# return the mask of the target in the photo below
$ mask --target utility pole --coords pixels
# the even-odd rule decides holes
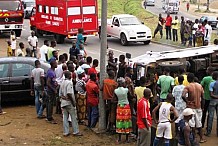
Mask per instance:
[[[102,4],[101,9],[101,40],[100,57],[100,85],[102,85],[104,80],[106,76],[106,57],[107,51],[106,53],[107,47],[107,0],[101,0]],[[105,104],[103,98],[103,94],[101,90],[100,94],[99,103],[99,131],[101,132],[105,130],[106,128],[106,119]]]

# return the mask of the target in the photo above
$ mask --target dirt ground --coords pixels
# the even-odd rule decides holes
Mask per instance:
[[[80,125],[80,131],[85,135],[82,137],[77,137],[71,136],[67,137],[63,137],[62,132],[63,134],[62,123],[62,116],[60,115],[54,114],[54,118],[57,120],[58,124],[54,125],[46,122],[45,119],[36,119],[35,107],[31,105],[24,105],[26,106],[21,106],[7,107],[3,110],[8,113],[0,116],[0,146],[20,146],[24,145],[33,146],[54,146],[52,145],[63,146],[71,145],[76,146],[105,146],[109,145],[113,146],[117,144],[115,143],[117,136],[108,135],[104,134],[103,135],[97,134],[83,126]],[[218,146],[218,139],[213,131],[212,137],[207,138],[207,143],[200,145],[203,146],[209,145]],[[132,142],[128,144],[120,144],[120,146],[132,146],[136,143],[131,139]],[[215,124],[214,126],[214,132],[215,130]]]

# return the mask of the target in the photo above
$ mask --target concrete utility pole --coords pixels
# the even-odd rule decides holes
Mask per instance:
[[[106,65],[107,43],[107,0],[101,0],[102,4],[101,13],[101,40],[100,63],[100,83],[102,86],[103,82],[103,81],[106,75]],[[99,131],[104,131],[106,128],[106,119],[105,104],[103,99],[103,95],[101,90],[100,94],[99,103]]]

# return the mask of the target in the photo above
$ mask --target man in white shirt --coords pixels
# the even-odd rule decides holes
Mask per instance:
[[[64,64],[66,66],[65,62],[65,58],[64,55],[60,55],[59,58],[58,65],[56,69],[55,70],[56,77],[56,81],[58,84],[60,86],[64,79],[64,72],[63,68]],[[61,114],[60,100],[56,100],[56,114]]]
[[[197,29],[198,29],[199,24],[199,20],[197,19],[195,19],[195,22],[192,28],[193,41],[193,45],[195,48],[196,38],[195,34]]]
[[[35,103],[37,115],[37,118],[42,119],[40,118],[45,118],[45,116],[43,114],[44,107],[42,103],[43,102],[44,92],[44,71],[41,67],[41,64],[39,60],[36,60],[35,63],[35,67],[32,71],[31,78],[31,84],[30,82],[31,88],[31,95],[34,96],[35,94]]]
[[[45,62],[48,61],[48,52],[49,42],[50,41],[46,40],[45,39],[44,44],[40,49],[40,60]]]
[[[205,31],[204,35],[205,33],[204,40],[209,42],[208,43],[209,45],[210,41],[212,32],[211,22],[207,22],[207,20],[205,20],[206,25],[205,26]]]
[[[28,37],[28,42],[30,46],[31,52],[31,57],[32,55],[33,53],[35,58],[36,57],[37,51],[38,42],[38,38],[35,36],[35,32],[33,30],[31,33],[31,36]]]

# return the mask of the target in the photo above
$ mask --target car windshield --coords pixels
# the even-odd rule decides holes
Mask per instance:
[[[120,18],[121,25],[140,25],[141,24],[139,20],[135,17],[126,17],[124,18]]]
[[[26,2],[26,7],[31,7],[35,6],[35,3],[33,2]]]
[[[21,6],[19,1],[0,1],[0,12],[11,11],[15,11],[20,9],[20,5]]]

